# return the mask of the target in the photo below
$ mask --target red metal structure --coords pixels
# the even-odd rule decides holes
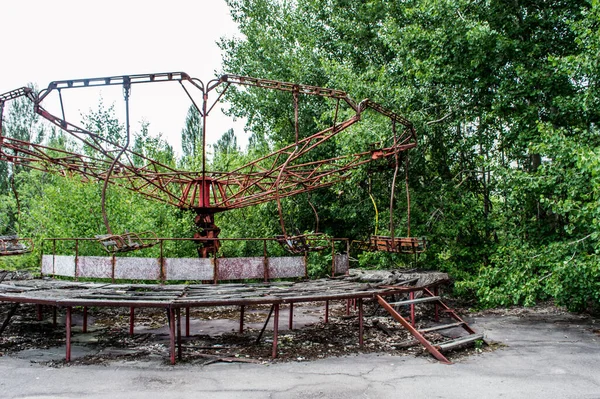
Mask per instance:
[[[117,185],[139,193],[153,200],[159,201],[184,209],[193,210],[196,214],[195,222],[199,229],[196,238],[204,244],[199,251],[202,258],[217,250],[219,229],[214,223],[215,213],[259,204],[270,201],[277,201],[281,217],[281,199],[335,184],[349,177],[352,169],[381,158],[397,157],[399,153],[417,146],[415,130],[410,122],[398,114],[368,99],[357,103],[341,90],[233,75],[225,75],[205,83],[182,72],[133,75],[54,81],[38,93],[25,87],[0,95],[0,118],[6,102],[24,95],[33,102],[35,112],[76,139],[86,147],[86,152],[77,153],[3,136],[0,129],[0,160],[52,173],[67,175],[79,175],[87,179]],[[129,149],[129,122],[127,121],[127,144],[112,142],[96,132],[90,131],[66,120],[61,91],[101,86],[123,86],[127,108],[129,103],[129,91],[132,85],[161,82],[176,83],[180,85],[200,114],[203,128],[202,167],[199,171],[183,171],[156,161]],[[267,155],[229,171],[207,171],[206,158],[206,118],[231,86],[280,91],[290,94],[295,117],[295,141]],[[343,133],[348,133],[351,126],[360,122],[363,114],[368,109],[388,119],[392,131],[387,142],[375,144],[359,153],[341,153],[326,159],[315,160],[313,153],[324,143]],[[302,96],[316,96],[330,99],[335,117],[331,126],[304,137],[299,136],[298,104]],[[45,106],[45,99],[54,94],[58,95],[62,112],[61,117],[50,113]],[[130,249],[127,244],[136,235],[115,239],[105,216],[105,224],[112,241],[121,242],[120,251]],[[283,239],[290,238],[282,221]],[[195,100],[194,91],[201,93],[201,103]],[[308,241],[295,237],[291,242],[300,241],[303,246]],[[344,120],[338,122],[338,115],[351,115]],[[139,247],[141,242],[137,242],[131,247]],[[217,95],[212,101],[209,95]]]

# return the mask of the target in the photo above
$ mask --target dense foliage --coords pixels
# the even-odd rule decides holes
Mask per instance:
[[[420,267],[449,271],[456,280],[456,292],[477,299],[482,306],[525,304],[551,298],[575,310],[600,306],[600,166],[599,97],[600,2],[583,0],[479,0],[367,0],[227,0],[243,37],[222,39],[224,72],[344,89],[355,99],[370,98],[406,116],[418,128],[419,146],[408,154],[412,236],[427,236],[430,249],[418,259]],[[322,231],[332,236],[364,239],[375,232],[389,234],[389,217],[393,217],[395,236],[407,235],[407,204],[403,184],[397,184],[392,216],[389,210],[392,167],[358,168],[344,184],[284,200],[285,222],[292,231]],[[97,234],[102,225],[98,207],[101,185],[23,170],[0,164],[1,226],[4,231],[37,237]],[[228,170],[294,141],[293,111],[289,97],[281,93],[250,90],[229,90],[232,116],[245,118],[252,135],[247,149],[239,147],[232,132],[226,132],[209,153],[211,170]],[[130,193],[113,191],[109,199],[110,212],[119,230],[155,230],[166,236],[190,236],[190,217],[164,206],[147,206],[146,201]],[[136,132],[135,149],[165,162],[192,169],[203,163],[197,147],[202,135],[199,116],[190,110],[182,132],[183,158],[177,161],[168,143],[149,134],[147,123]],[[272,236],[280,233],[276,204],[271,203],[218,215],[216,222],[228,237]],[[59,133],[43,128],[21,102],[14,102],[5,122],[7,135],[68,146],[76,145]],[[323,148],[314,157],[336,154],[340,150],[360,149],[390,134],[389,124],[373,117],[367,129],[359,127]],[[327,99],[300,98],[300,135],[307,135],[332,124],[333,116]],[[409,265],[415,258],[372,253],[356,254],[362,266],[384,267]],[[118,137],[120,125],[103,105],[85,117],[112,137]],[[253,249],[240,246],[227,249],[242,255]]]

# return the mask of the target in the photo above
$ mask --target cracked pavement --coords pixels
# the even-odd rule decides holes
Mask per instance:
[[[270,364],[230,364],[220,363],[204,366],[182,363],[174,366],[166,365],[161,359],[141,361],[113,361],[109,365],[77,366],[53,368],[21,358],[9,356],[0,357],[0,398],[137,398],[160,397],[165,399],[190,397],[229,398],[304,398],[386,398],[404,396],[415,398],[463,398],[469,396],[491,398],[600,398],[600,321],[572,314],[508,314],[503,315],[488,314],[471,318],[473,328],[485,333],[486,339],[500,344],[496,350],[456,359],[453,365],[442,365],[429,356],[393,356],[382,354],[359,355],[314,361]]]

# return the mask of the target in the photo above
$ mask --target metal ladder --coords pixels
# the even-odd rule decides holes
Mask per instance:
[[[441,297],[436,295],[429,288],[422,288],[410,292],[410,299],[389,303],[381,296],[377,295],[376,298],[379,304],[396,320],[407,330],[439,361],[446,364],[452,364],[442,353],[443,351],[483,339],[483,333],[477,333],[462,319],[457,315],[455,311],[442,302]],[[443,324],[421,329],[417,329],[415,324],[414,307],[417,304],[425,304],[430,303],[436,305],[436,321],[439,308],[451,318],[456,321],[448,324]],[[439,343],[433,343],[424,336],[428,333],[441,331],[458,327],[462,327],[468,334],[468,335]],[[409,305],[411,310],[410,322],[396,311],[395,306]],[[414,298],[414,292],[422,291],[424,296],[420,298]]]

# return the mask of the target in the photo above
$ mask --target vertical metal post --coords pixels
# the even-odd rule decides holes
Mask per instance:
[[[439,322],[439,306],[436,300],[434,307],[435,307],[435,321],[438,322]],[[439,288],[437,285],[434,289],[434,294],[435,296],[439,296]]]
[[[289,312],[289,330],[293,330],[293,316],[294,304],[292,303],[290,303]]]
[[[186,308],[186,315],[185,313],[186,319],[186,337],[189,337],[190,335],[190,308],[188,305]]]
[[[329,319],[329,302],[327,299],[325,302],[325,323],[328,323]]]
[[[134,335],[134,320],[135,316],[134,311],[134,307],[130,307],[129,330],[129,335],[132,336]]]
[[[40,321],[42,321],[43,320],[42,305],[38,305],[40,304],[36,305],[37,316],[37,320]]]
[[[269,274],[268,256],[267,251],[267,243],[266,239],[263,239],[263,258],[264,278],[264,282],[268,282],[270,277]]]
[[[331,241],[332,251],[332,266],[331,277],[335,277],[335,244],[333,240]]]
[[[411,303],[410,306],[410,312],[411,324],[414,328],[415,326],[415,307],[414,303]],[[410,292],[409,296],[410,300],[413,300],[414,298],[414,292]]]
[[[239,328],[239,332],[240,334],[243,333],[244,325],[244,319],[245,307],[246,306],[242,305],[240,307],[240,317]]]
[[[86,306],[84,306],[83,311],[83,322],[82,331],[83,333],[87,333],[88,319],[88,307]]]
[[[116,258],[115,254],[113,254],[111,260],[111,282],[114,283],[115,283],[115,276],[116,262]]]
[[[272,357],[274,360],[277,356],[278,337],[279,315],[279,304],[275,304],[274,307],[274,325],[273,340],[272,353]]]
[[[159,273],[160,277],[161,284],[164,284],[166,280],[166,274],[164,262],[164,255],[163,242],[162,238],[159,242],[160,256],[159,260],[160,274]]]
[[[346,302],[346,314],[347,316],[350,315],[350,304],[351,300],[349,299],[347,299]]]
[[[78,281],[79,273],[79,266],[78,262],[79,258],[78,249],[79,245],[79,241],[76,237],[75,240],[75,266],[74,277],[75,281]]]
[[[53,327],[56,327],[57,325],[57,307],[55,306],[53,306]]]
[[[56,248],[56,239],[53,239],[53,251],[52,272],[52,276],[54,279],[55,275],[55,266]]]
[[[358,314],[359,320],[359,347],[363,347],[364,343],[363,334],[364,330],[363,317],[363,303],[362,298],[358,298],[358,310],[359,316]]]
[[[70,306],[66,308],[66,319],[65,317],[66,325],[66,357],[65,359],[67,363],[70,362],[71,358],[71,312],[72,308]]]
[[[173,308],[168,308],[169,323],[170,343],[170,360],[172,365],[174,365],[176,360],[175,359],[175,316]]]
[[[181,331],[181,310],[180,308],[176,308],[176,317],[177,339],[178,359],[181,360],[182,358],[182,352]]]

